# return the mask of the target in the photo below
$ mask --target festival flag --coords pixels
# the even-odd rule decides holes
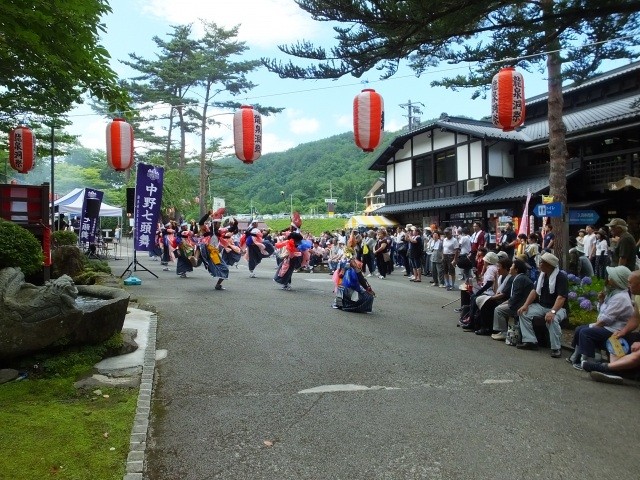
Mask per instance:
[[[164,171],[162,167],[140,163],[137,167],[137,173],[134,203],[134,249],[137,251],[148,251],[154,244],[158,219],[160,215],[160,209],[162,200],[163,180],[163,175]]]
[[[80,233],[80,240],[84,243],[95,243],[95,236],[98,223],[99,214],[104,193],[101,191],[93,189],[85,188],[83,203],[81,214]]]
[[[529,231],[529,206],[530,200],[532,195],[530,190],[528,188],[527,196],[523,213],[519,226],[518,231],[518,235],[523,234],[528,235]]]

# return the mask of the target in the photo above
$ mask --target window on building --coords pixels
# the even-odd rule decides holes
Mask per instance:
[[[456,182],[457,176],[456,172],[457,170],[455,150],[454,149],[443,151],[435,154],[435,163],[434,167],[435,179],[436,184]]]
[[[451,149],[433,154],[426,155],[415,159],[413,166],[413,187],[416,188],[428,186],[433,186],[434,184],[451,183],[457,181],[457,170],[455,150]]]
[[[429,186],[433,186],[433,161],[431,155],[416,158],[414,162],[413,187],[415,188]]]

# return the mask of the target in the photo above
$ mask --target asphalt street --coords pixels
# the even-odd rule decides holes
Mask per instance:
[[[635,478],[640,470],[640,458],[634,451],[640,440],[637,418],[640,390],[635,386],[615,386],[596,383],[561,360],[550,358],[548,350],[521,351],[499,342],[457,329],[454,305],[440,308],[461,294],[429,286],[428,280],[413,284],[397,270],[385,280],[369,279],[377,295],[372,314],[354,314],[332,309],[332,284],[329,274],[293,274],[293,291],[282,291],[273,281],[275,261],[267,259],[256,269],[257,279],[249,278],[245,261],[232,269],[224,291],[214,291],[214,280],[202,267],[183,280],[139,252],[138,261],[159,276],[158,280],[139,267],[135,273],[143,285],[126,287],[140,304],[154,305],[158,313],[157,349],[166,349],[169,355],[157,364],[144,478],[148,480],[189,479],[594,479]],[[132,257],[110,262],[115,274],[122,273]]]

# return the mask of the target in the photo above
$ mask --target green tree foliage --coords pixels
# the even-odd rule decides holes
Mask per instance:
[[[568,155],[562,118],[563,100],[561,90],[563,80],[581,81],[596,73],[604,60],[611,59],[633,58],[636,54],[640,24],[640,0],[523,0],[512,2],[481,2],[474,0],[444,0],[364,1],[342,0],[294,0],[318,21],[335,21],[341,25],[334,27],[338,45],[328,50],[305,41],[289,46],[279,46],[282,51],[292,56],[311,61],[311,65],[299,66],[291,61],[284,63],[277,60],[262,59],[266,66],[284,78],[314,79],[339,77],[349,74],[358,77],[375,68],[382,71],[382,79],[396,74],[401,61],[405,61],[418,75],[443,62],[452,63],[470,62],[468,73],[432,83],[451,88],[469,87],[474,89],[473,97],[485,94],[502,60],[528,71],[546,69],[549,88],[549,120],[550,192],[558,201],[566,202],[566,162]],[[558,248],[563,251],[568,239],[564,223],[559,219],[554,219],[554,231],[558,232]]]
[[[197,42],[190,38],[192,29],[191,25],[174,26],[168,41],[156,36],[152,39],[160,51],[156,60],[148,60],[134,53],[128,54],[131,60],[121,62],[141,73],[126,84],[137,103],[165,103],[171,105],[171,109],[166,129],[165,152],[165,169],[173,166],[172,156],[174,127],[178,128],[180,138],[178,168],[184,168],[186,161],[186,134],[194,130],[194,126],[185,115],[186,105],[198,103],[191,95],[196,83],[196,77],[200,67],[196,54],[198,47]],[[148,120],[154,121],[159,118],[152,112]],[[177,115],[177,121],[174,126],[174,120]]]
[[[326,213],[325,199],[331,195],[338,199],[337,212],[354,212],[356,200],[363,207],[364,197],[380,174],[367,169],[373,163],[376,154],[366,154],[356,147],[352,133],[348,132],[317,141],[299,145],[285,152],[270,153],[264,155],[252,165],[245,165],[233,158],[216,162],[211,177],[212,189],[216,197],[224,197],[230,213],[249,213],[251,202],[258,213],[289,213],[293,202],[293,209],[305,214],[312,212]],[[217,169],[226,166],[236,173],[233,177],[217,175]],[[395,136],[388,132],[378,150],[383,150]]]
[[[21,269],[25,276],[33,274],[41,270],[43,265],[44,257],[41,244],[31,232],[13,222],[7,221],[0,219],[0,269],[10,267],[16,267]]]
[[[109,67],[109,53],[99,42],[99,34],[104,31],[104,25],[100,21],[101,17],[111,11],[106,0],[64,0],[52,1],[34,0],[29,2],[12,0],[5,0],[0,3],[0,90],[0,122],[4,128],[13,125],[27,115],[32,114],[55,118],[69,111],[73,103],[81,103],[83,94],[87,92],[97,98],[105,101],[113,108],[126,109],[130,97],[118,86],[116,73]]]

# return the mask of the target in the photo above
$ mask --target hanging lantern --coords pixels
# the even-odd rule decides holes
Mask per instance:
[[[371,89],[365,89],[355,97],[353,105],[354,136],[356,145],[366,152],[371,152],[381,143],[384,126],[384,109],[383,100],[380,94]]]
[[[11,167],[20,173],[26,174],[34,167],[35,163],[36,150],[35,137],[31,129],[25,126],[20,126],[10,131],[9,138],[10,162]]]
[[[129,124],[121,118],[116,118],[106,126],[106,139],[107,157],[108,165],[116,171],[124,171],[132,167],[134,161],[133,146],[133,130],[130,124]]]
[[[261,115],[250,106],[246,105],[242,105],[240,110],[234,112],[233,128],[234,134],[235,154],[241,161],[247,164],[251,164],[261,156],[262,140],[262,130]]]
[[[522,75],[514,70],[516,69],[512,66],[503,68],[493,77],[491,102],[492,108],[492,120],[493,124],[504,131],[509,131],[513,130],[522,124],[525,119],[525,111],[524,80]]]

